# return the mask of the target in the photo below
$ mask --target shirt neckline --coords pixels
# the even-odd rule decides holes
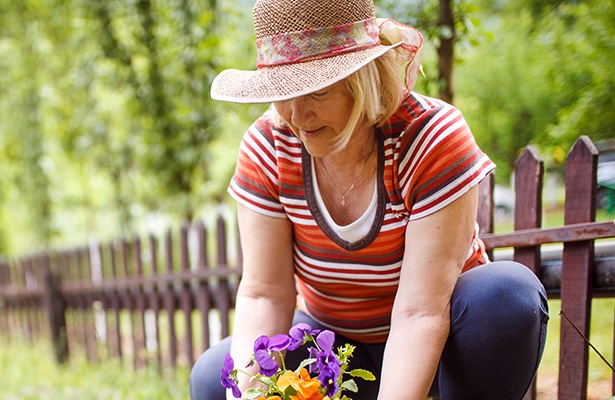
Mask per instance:
[[[304,184],[307,205],[317,225],[327,237],[343,249],[350,251],[355,251],[360,250],[370,245],[377,237],[382,227],[386,205],[386,198],[384,180],[384,145],[381,131],[378,127],[375,131],[377,142],[377,163],[376,184],[377,198],[376,211],[371,228],[365,237],[354,242],[350,242],[340,237],[329,225],[326,220],[317,203],[314,185],[314,178],[311,167],[312,161],[312,157],[308,152],[306,148],[302,144],[302,176]]]

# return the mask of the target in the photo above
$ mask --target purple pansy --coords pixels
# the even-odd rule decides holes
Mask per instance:
[[[316,342],[320,348],[323,352],[332,353],[335,337],[333,332],[328,330],[324,330],[320,332],[316,338]]]
[[[338,388],[337,382],[341,371],[341,364],[337,357],[333,351],[334,339],[335,337],[333,332],[325,330],[320,333],[315,340],[320,349],[310,348],[310,357],[316,359],[316,362],[310,365],[310,372],[318,373],[318,378],[326,390],[326,394],[331,397],[337,392]]]
[[[318,377],[326,391],[326,396],[333,397],[338,390],[338,378],[340,374],[340,367],[339,363],[330,362],[321,367]]]
[[[286,335],[280,334],[269,338],[265,335],[258,337],[254,343],[254,360],[259,364],[261,374],[267,376],[273,376],[278,371],[279,367],[271,355],[271,352],[280,352],[287,349],[291,343],[291,339]]]
[[[321,330],[313,330],[311,326],[305,323],[299,323],[290,328],[289,335],[291,340],[291,344],[288,348],[289,351],[294,351],[303,344],[306,337],[310,335],[317,335]]]
[[[232,389],[232,393],[235,398],[241,398],[242,393],[241,392],[237,385],[237,382],[235,377],[236,373],[234,370],[234,361],[228,352],[225,356],[224,363],[223,367],[221,371],[221,382],[222,386],[228,389]]]

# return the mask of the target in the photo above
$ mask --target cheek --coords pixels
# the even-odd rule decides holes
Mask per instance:
[[[350,117],[354,103],[353,98],[343,98],[340,99],[336,102],[330,105],[326,110],[327,114],[332,121],[334,121],[338,129],[344,129]]]
[[[289,122],[291,117],[290,108],[286,102],[275,102],[277,103],[273,103],[275,110],[280,118],[285,122],[287,123]]]

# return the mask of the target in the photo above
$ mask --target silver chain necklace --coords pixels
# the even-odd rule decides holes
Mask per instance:
[[[371,158],[371,152],[367,157],[360,172],[355,178],[353,182],[349,188],[344,194],[337,189],[337,185],[333,181],[329,175],[325,165],[321,160],[321,164],[326,177],[332,186],[332,187],[341,197],[340,205],[345,206],[346,204],[346,197],[354,188],[359,179],[362,175],[370,158]]]

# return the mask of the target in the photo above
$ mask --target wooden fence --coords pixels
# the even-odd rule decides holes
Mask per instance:
[[[229,317],[241,272],[241,253],[239,243],[233,250],[228,247],[228,230],[224,217],[217,220],[215,243],[207,240],[209,236],[202,222],[184,224],[178,232],[168,231],[161,239],[151,235],[144,239],[121,240],[106,244],[92,244],[79,249],[49,252],[0,262],[0,338],[9,341],[16,337],[25,337],[31,340],[52,337],[58,362],[65,361],[69,353],[83,352],[92,362],[105,353],[125,360],[136,368],[153,365],[161,369],[181,364],[187,366],[216,338],[229,334]],[[562,298],[562,308],[570,322],[562,318],[561,331],[558,399],[587,399],[588,345],[575,327],[588,338],[592,297],[615,297],[615,247],[595,253],[594,240],[615,237],[615,221],[595,222],[597,150],[587,137],[581,137],[569,153],[566,163],[565,226],[541,229],[542,218],[543,163],[535,148],[528,146],[518,158],[515,171],[515,232],[494,234],[493,176],[481,183],[479,219],[483,239],[489,251],[502,248],[515,248],[512,258],[527,265],[544,282],[550,298]],[[561,242],[564,248],[553,257],[542,245]],[[524,398],[536,399],[535,384]],[[229,264],[229,254],[235,255],[234,265]]]
[[[82,248],[38,254],[10,262],[0,262],[0,339],[10,340],[19,337],[35,340],[52,337],[57,361],[64,362],[70,353],[82,351],[91,362],[103,354],[129,359],[136,369],[153,363],[159,368],[175,366],[180,363],[189,367],[198,355],[211,344],[212,339],[229,335],[229,313],[232,309],[238,280],[241,273],[241,248],[229,249],[227,245],[229,236],[225,219],[218,216],[214,245],[210,242],[208,233],[202,221],[192,224],[185,223],[177,233],[169,229],[162,239],[150,234],[146,239],[121,240],[106,244],[91,244]],[[228,256],[231,251],[237,255],[235,265],[229,265]],[[216,249],[215,257],[208,254]]]

